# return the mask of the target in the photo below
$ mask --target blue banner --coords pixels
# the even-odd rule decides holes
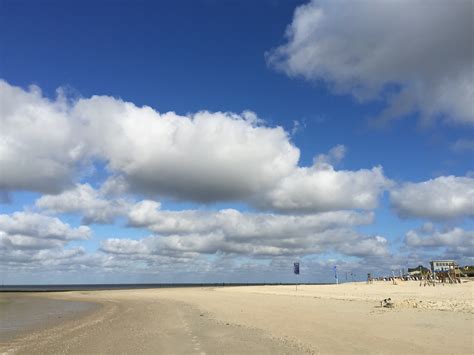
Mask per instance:
[[[300,272],[300,264],[297,262],[295,262],[294,265],[294,274],[298,275]]]

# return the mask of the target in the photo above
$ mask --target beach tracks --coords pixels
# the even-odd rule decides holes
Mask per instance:
[[[41,329],[25,336],[0,344],[0,353],[10,354],[97,353],[105,354],[128,353],[192,354],[203,355],[228,353],[290,354],[303,353],[301,349],[287,342],[281,342],[271,338],[261,330],[248,328],[216,320],[209,314],[203,312],[189,304],[172,300],[147,298],[138,300],[121,298],[120,293],[116,299],[106,298],[100,299],[102,307],[98,310],[79,319],[68,321],[48,329]]]

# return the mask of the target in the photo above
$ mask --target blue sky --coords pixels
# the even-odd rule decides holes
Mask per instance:
[[[0,77],[3,81],[0,97],[6,108],[2,113],[3,149],[0,187],[9,200],[1,204],[2,272],[10,283],[51,282],[113,282],[208,281],[242,281],[251,269],[252,281],[291,280],[292,261],[302,259],[302,277],[309,281],[329,281],[332,264],[342,265],[340,270],[387,273],[410,263],[427,262],[433,257],[452,257],[462,263],[472,263],[474,174],[472,38],[472,10],[470,1],[459,1],[448,11],[441,1],[429,8],[421,3],[366,1],[355,2],[350,10],[344,2],[260,1],[180,1],[176,2],[128,1],[3,1],[0,6]],[[214,215],[223,209],[236,209],[246,218],[303,218],[330,213],[373,213],[370,222],[348,224],[343,216],[334,229],[317,229],[307,221],[294,222],[291,242],[282,236],[263,243],[259,223],[245,242],[232,239],[241,232],[239,225],[226,229],[227,217]],[[133,126],[134,115],[145,115],[144,105],[161,114],[171,111],[190,120],[197,147],[160,145],[160,155],[154,155],[163,134],[147,126],[141,131],[113,130],[122,124],[121,103],[132,103],[136,109],[128,118]],[[143,200],[160,202],[157,214],[175,211],[175,225],[192,224],[186,231],[163,228],[165,221],[159,215],[137,223],[130,216]],[[30,229],[36,223],[51,231],[50,224],[67,223],[66,229],[89,228],[88,233],[68,237],[58,232],[40,235]],[[197,127],[195,113],[208,110],[208,121],[220,124],[235,146],[205,130],[214,123]],[[287,163],[281,173],[269,176],[280,164],[260,170],[263,160],[245,158],[269,150],[263,158]],[[119,192],[104,193],[103,182],[118,177],[127,187]],[[128,139],[147,158],[143,161],[118,146]],[[254,172],[256,177],[240,187],[224,181],[236,175],[249,176]],[[79,125],[85,122],[101,122],[104,139]],[[83,216],[110,209],[111,217],[90,222]],[[80,154],[77,158],[59,156],[58,150],[65,146]],[[416,14],[415,19],[391,21],[395,12]],[[198,232],[194,223],[206,218],[213,227]],[[66,177],[56,180],[47,173],[59,165]],[[299,152],[299,160],[283,154],[288,144]],[[440,36],[435,29],[448,22],[453,30]],[[411,41],[398,38],[396,30],[411,31]],[[56,111],[66,117],[59,127],[52,118]],[[62,195],[88,185],[92,188],[81,194]],[[88,100],[95,95],[112,97],[111,102]],[[453,23],[453,16],[467,7],[467,15]],[[248,110],[262,120],[255,124],[244,114]],[[175,148],[193,160],[165,153]],[[343,145],[341,156],[331,156],[331,148]],[[27,116],[39,128],[26,132]],[[325,181],[324,168],[335,172],[334,179]],[[53,257],[70,252],[69,264]],[[382,112],[389,107],[394,113],[386,120]],[[216,112],[232,112],[239,116],[219,116]],[[180,215],[183,210],[194,212],[192,217]],[[323,160],[319,166],[312,160],[321,155]],[[44,147],[58,138],[61,144]],[[382,167],[382,178],[372,169]],[[455,40],[459,42],[453,49],[446,46]],[[334,236],[347,233],[347,241]],[[198,198],[192,191],[205,190]],[[209,213],[204,218],[195,211]]]

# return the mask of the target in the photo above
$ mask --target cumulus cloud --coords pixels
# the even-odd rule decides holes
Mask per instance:
[[[79,241],[89,239],[91,235],[91,231],[89,227],[85,226],[74,228],[58,219],[31,212],[16,212],[10,215],[4,214],[0,214],[0,268],[5,267],[14,267],[16,271],[24,267],[28,269],[34,268],[40,266],[51,265],[61,263],[66,259],[70,262],[76,257],[85,255],[85,251],[83,247],[66,248],[69,243],[73,241]]]
[[[10,234],[0,230],[0,249],[13,251],[14,250],[31,250],[50,249],[54,249],[62,247],[65,244],[63,240],[44,238],[37,238],[32,236],[19,234]]]
[[[67,249],[58,246],[54,247],[30,248],[31,249],[14,247],[13,249],[9,244],[4,244],[2,239],[0,242],[0,254],[1,258],[0,267],[13,267],[16,271],[27,270],[35,271],[42,270],[44,271],[45,267],[51,266],[64,265],[64,264],[75,265],[76,268],[80,268],[79,258],[87,256],[84,248],[78,247]],[[59,271],[66,271],[65,268],[60,268]]]
[[[42,239],[52,239],[65,241],[72,240],[84,240],[89,238],[91,234],[90,228],[86,226],[81,226],[77,228],[73,228],[59,219],[54,217],[45,216],[37,213],[25,212],[16,212],[10,215],[4,214],[0,214],[0,231],[1,231],[8,235],[24,235],[35,238]]]
[[[386,255],[386,245],[376,241],[367,240],[350,229],[339,228],[318,232],[305,236],[296,236],[274,237],[255,236],[251,239],[247,239],[225,234],[221,231],[204,234],[197,233],[182,235],[152,236],[138,240],[126,239],[108,239],[101,242],[101,250],[107,253],[127,255],[140,255],[144,256],[157,255],[172,257],[186,257],[191,258],[203,255],[225,255],[270,258],[284,256],[300,256],[323,253],[331,250],[353,256],[364,257]],[[356,249],[351,249],[349,245]]]
[[[347,255],[353,256],[364,257],[380,257],[389,255],[388,245],[388,241],[386,238],[379,236],[374,237],[366,238],[356,242],[357,243],[344,243],[337,249],[341,252]]]
[[[137,191],[205,202],[224,200],[242,200],[263,189],[269,188],[294,168],[299,158],[299,150],[290,143],[287,133],[280,127],[272,128],[261,125],[260,121],[253,113],[245,112],[241,115],[229,113],[203,111],[189,116],[181,116],[171,112],[161,114],[149,107],[140,107],[108,97],[95,97],[78,101],[71,114],[87,124],[87,145],[94,148],[93,154],[106,160],[111,170],[123,174],[132,188]]]
[[[430,223],[417,230],[412,230],[408,231],[405,237],[405,242],[407,246],[414,248],[445,248],[447,253],[452,255],[461,256],[474,257],[474,231],[465,230],[458,227],[441,231],[436,230]]]
[[[266,127],[253,112],[245,112],[241,114],[202,111],[190,116],[181,116],[171,112],[161,114],[149,107],[138,107],[133,104],[109,97],[97,96],[72,102],[59,98],[55,102],[44,98],[37,87],[26,92],[1,80],[0,87],[2,129],[0,133],[0,161],[3,169],[0,178],[0,190],[16,190],[21,189],[56,193],[72,182],[73,167],[83,158],[98,159],[106,162],[109,169],[122,176],[134,191],[206,202],[222,200],[242,200],[260,190],[269,188],[279,179],[293,170],[299,160],[299,151],[289,140],[288,134],[280,127]]]
[[[51,193],[56,193],[70,184],[73,178],[75,164],[82,157],[82,147],[75,134],[72,123],[68,115],[68,105],[60,95],[56,100],[51,101],[43,97],[39,88],[34,86],[27,91],[10,85],[4,81],[0,80],[0,191],[19,190],[30,190]]]
[[[426,120],[441,115],[448,121],[460,124],[474,124],[472,105],[474,99],[473,54],[473,7],[470,1],[457,0],[449,2],[438,0],[428,2],[421,0],[379,1],[362,0],[350,5],[343,1],[314,0],[295,9],[293,20],[286,30],[286,43],[266,54],[268,63],[291,76],[300,76],[311,81],[325,81],[338,93],[349,93],[361,100],[384,98],[389,104],[379,117],[383,121],[402,117],[412,112],[419,112]]]
[[[377,207],[378,201],[383,191],[392,184],[384,175],[382,167],[375,167],[371,169],[363,169],[355,171],[336,170],[330,165],[318,162],[311,167],[296,169],[293,173],[282,179],[276,187],[265,194],[263,198],[259,199],[256,204],[264,207],[287,212],[313,212],[346,209],[373,209]]]
[[[131,204],[126,199],[108,199],[103,196],[110,190],[110,184],[105,185],[105,192],[96,190],[88,184],[77,184],[74,188],[63,192],[57,195],[44,195],[37,200],[35,206],[50,213],[60,214],[61,213],[80,213],[83,217],[83,223],[87,224],[92,223],[111,223],[118,216],[126,214]]]
[[[72,240],[82,240],[90,237],[90,229],[86,227],[73,228],[57,219],[28,212],[20,212],[10,215],[2,215],[0,219],[0,270],[14,269],[18,272],[60,272],[117,273],[126,270],[129,276],[138,273],[152,274],[166,271],[209,276],[209,272],[229,272],[224,266],[226,259],[237,271],[243,269],[263,272],[263,263],[281,258],[333,252],[361,258],[375,258],[386,255],[386,244],[382,237],[368,238],[355,232],[352,228],[373,222],[373,213],[348,211],[328,212],[315,215],[296,216],[278,215],[263,213],[240,212],[233,210],[209,211],[162,211],[158,202],[143,201],[136,204],[130,213],[130,224],[147,228],[155,234],[142,239],[110,238],[103,240],[98,252],[88,252],[82,247],[67,247]],[[247,258],[247,264],[241,265],[238,258]],[[261,261],[257,264],[249,258],[257,258]],[[211,278],[207,281],[216,281]]]
[[[144,227],[157,234],[141,241],[112,239],[102,244],[102,251],[118,254],[156,254],[172,256],[181,255],[215,254],[254,255],[260,256],[303,255],[322,252],[344,243],[359,245],[361,237],[351,229],[354,227],[372,223],[374,214],[370,212],[341,211],[297,216],[263,213],[241,212],[231,209],[216,211],[201,211],[197,210],[177,211],[162,210],[159,203],[152,201],[143,201],[134,205],[129,214],[129,226]],[[368,255],[376,249],[366,249]]]
[[[390,191],[390,197],[392,206],[401,217],[411,217],[426,218],[434,220],[445,220],[455,218],[474,217],[474,178],[467,177],[445,176],[440,177],[419,183],[406,183]]]
[[[37,88],[27,91],[11,86],[2,80],[0,87],[2,106],[2,129],[0,133],[0,157],[3,169],[0,175],[0,191],[24,189],[57,194],[66,189],[62,195],[44,197],[37,203],[40,207],[59,212],[85,211],[85,221],[109,222],[120,208],[103,199],[127,192],[201,202],[229,201],[238,200],[260,207],[288,211],[312,212],[354,208],[371,209],[376,206],[378,197],[387,184],[380,167],[356,171],[336,171],[332,164],[336,164],[344,157],[345,147],[340,145],[315,159],[315,166],[306,168],[298,166],[300,151],[292,143],[287,132],[280,127],[268,127],[252,112],[236,113],[204,111],[184,116],[172,112],[160,113],[149,107],[138,107],[131,103],[105,96],[96,96],[71,102],[59,96],[55,102],[43,97]],[[88,185],[73,185],[79,177],[73,174],[78,165],[96,162],[106,163],[107,172],[112,173],[98,196]]]
[[[109,238],[101,243],[101,248],[105,251],[110,253],[121,254],[142,254],[147,253],[147,249],[145,245],[138,240],[126,239],[113,238]]]
[[[163,235],[220,232],[233,237],[250,239],[254,237],[266,237],[270,238],[303,236],[313,233],[331,229],[369,224],[373,222],[373,212],[361,213],[353,211],[339,211],[300,216],[263,213],[240,212],[233,209],[228,209],[217,211],[206,211],[192,210],[178,211],[160,210],[160,204],[153,201],[143,201],[134,205],[129,214],[129,225],[137,227],[145,227],[152,231]]]

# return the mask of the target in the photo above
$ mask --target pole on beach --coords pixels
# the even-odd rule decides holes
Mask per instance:
[[[294,273],[296,276],[297,278],[297,274],[298,276],[300,272],[300,266],[299,262],[295,262],[294,265]],[[297,280],[296,278],[295,286],[295,290],[297,291],[297,288],[298,284]]]
[[[337,270],[337,266],[334,266],[335,279],[336,283],[337,285],[338,283],[338,279]]]

